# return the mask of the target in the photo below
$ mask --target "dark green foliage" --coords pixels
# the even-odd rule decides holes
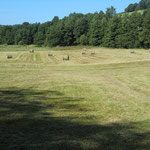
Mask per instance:
[[[143,14],[136,12],[128,14],[128,13],[123,15],[117,14],[115,9],[112,5],[110,8],[107,8],[106,13],[102,12],[102,11],[91,14],[91,13],[84,15],[80,13],[73,13],[66,17],[59,19],[56,15],[51,22],[47,22],[42,24],[38,23],[32,24],[25,22],[21,25],[7,26],[0,26],[0,44],[4,44],[13,45],[15,44],[20,45],[27,45],[34,44],[38,46],[47,46],[51,47],[60,46],[86,45],[101,46],[116,48],[150,48],[150,10],[144,11]],[[135,10],[143,9],[148,8],[150,4],[150,0],[141,0],[140,4],[134,3],[136,4],[130,4],[128,8],[126,8],[126,12],[131,12]]]
[[[92,45],[97,46],[102,44],[102,38],[103,38],[106,25],[106,18],[103,12],[98,13],[100,14],[95,14],[91,21],[89,32],[90,37],[89,41],[90,45]]]
[[[79,17],[81,18],[77,19],[75,24],[73,32],[75,39],[76,39],[75,44],[80,44],[80,39],[81,35],[86,34],[88,30],[88,22],[85,17]],[[84,43],[87,44],[87,42]]]
[[[59,17],[57,16],[55,16],[52,21],[52,24],[56,24],[59,20]]]
[[[111,17],[115,15],[116,14],[116,10],[112,5],[109,9],[108,7],[106,11],[106,16],[109,17]]]
[[[46,36],[46,40],[45,44],[48,46],[52,47],[56,46],[63,45],[63,35],[64,37],[63,30],[63,23],[61,22],[59,22],[54,25],[56,26],[50,26],[48,29]]]
[[[136,3],[132,4],[130,4],[125,10],[125,12],[132,12],[136,10],[138,6],[138,4]]]
[[[13,45],[14,43],[14,33],[12,27],[13,26],[6,26],[5,25],[4,30],[2,30],[3,33],[1,34],[4,35],[4,37],[3,36],[1,37],[5,39],[3,39],[3,42],[2,43],[10,45]]]
[[[150,9],[148,9],[145,15],[143,23],[143,28],[141,32],[139,34],[139,41],[141,42],[141,46],[148,49],[149,47],[150,49]]]
[[[142,0],[138,3],[130,4],[125,10],[125,12],[131,12],[139,10],[143,10],[149,8],[150,8],[150,0]]]
[[[64,36],[63,41],[65,46],[75,45],[77,42],[76,38],[75,40],[75,35],[78,39],[78,35],[80,39],[80,30],[79,33],[76,33],[76,28],[74,32],[74,30],[76,21],[77,21],[77,19],[81,17],[81,14],[72,13],[74,14],[70,14],[69,17],[66,17],[63,19],[64,23]]]
[[[140,9],[145,9],[150,8],[150,0],[141,0],[139,4],[140,5]]]
[[[83,45],[87,45],[88,43],[88,37],[87,36],[83,34],[83,35],[80,36],[80,44]]]
[[[116,38],[120,33],[119,28],[120,30],[121,24],[121,17],[119,16],[115,16],[109,20],[105,35],[103,41],[103,46],[108,47],[116,47]]]
[[[142,15],[138,13],[134,12],[136,13],[134,13],[130,16],[126,15],[121,19],[121,25],[119,29],[119,34],[116,38],[116,47],[121,48],[137,48],[141,47],[140,43],[138,39],[139,33],[142,31],[140,31],[142,28]]]
[[[34,37],[34,44],[36,44],[38,46],[42,46],[44,43],[45,36],[44,35],[42,32],[37,32]]]

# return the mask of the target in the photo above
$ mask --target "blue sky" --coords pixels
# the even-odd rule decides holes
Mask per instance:
[[[59,18],[63,18],[64,16],[68,16],[69,14],[74,12],[79,13],[84,13],[82,14],[89,13],[93,13],[97,11],[99,12],[101,10],[105,12],[106,8],[113,6],[115,7],[117,12],[123,12],[126,7],[131,3],[139,2],[141,0],[0,0],[0,24],[2,25],[6,25],[21,24],[24,22],[34,23],[37,22],[41,22],[41,23],[52,20],[53,16],[58,16]]]

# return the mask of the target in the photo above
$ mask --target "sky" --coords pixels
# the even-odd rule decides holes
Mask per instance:
[[[139,2],[141,0],[0,0],[0,25],[8,25],[21,24],[24,22],[34,23],[38,22],[43,23],[52,20],[54,16],[58,16],[61,20],[64,16],[68,16],[69,14],[74,12],[79,13],[84,13],[82,14],[98,12],[101,10],[105,12],[107,7],[114,6],[116,9],[117,13],[123,12],[126,7],[131,3]]]

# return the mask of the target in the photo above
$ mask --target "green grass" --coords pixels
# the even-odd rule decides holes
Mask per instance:
[[[145,50],[135,50],[136,54],[130,54],[130,50],[118,49],[94,48],[95,53],[94,57],[90,55],[91,48],[87,52],[85,56],[81,54],[82,50],[73,48],[69,50],[52,50],[54,56],[50,57],[47,56],[49,50],[40,51],[35,49],[35,53],[29,53],[29,48],[23,52],[23,46],[21,51],[17,50],[12,46],[13,51],[10,51],[11,47],[6,47],[0,53],[0,150],[7,149],[12,150],[29,149],[33,150],[42,149],[47,150],[92,150],[109,149],[113,150],[146,149],[150,149],[150,68],[150,53]],[[70,56],[70,61],[63,61],[62,57],[67,54]],[[7,59],[8,52],[14,56],[13,59]]]
[[[60,46],[56,47],[50,47],[52,48],[48,47],[38,47],[34,45],[24,45],[26,46],[18,45],[0,45],[0,50],[1,52],[6,51],[28,51],[32,49],[36,50],[37,51],[42,51],[55,50],[55,51],[59,50],[57,51],[62,50],[68,50],[72,49],[73,50],[86,48],[89,49],[94,47],[92,46],[68,46],[62,47],[64,46],[58,47]]]
[[[142,14],[146,11],[144,10],[137,10],[139,11],[127,12],[120,13],[117,15],[121,15],[123,18],[125,15],[129,15],[129,16],[135,13],[136,12],[142,15],[144,15]]]

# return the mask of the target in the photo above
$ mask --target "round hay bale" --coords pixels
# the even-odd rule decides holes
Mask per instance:
[[[70,59],[68,55],[64,55],[66,56],[63,56],[63,60],[69,60]]]
[[[48,56],[52,56],[54,55],[50,52],[49,51]]]
[[[95,51],[91,51],[91,55],[94,55],[95,53]]]
[[[87,49],[85,48],[83,48],[83,51],[87,51]]]
[[[28,52],[33,53],[34,53],[34,49],[32,49]]]
[[[8,54],[7,57],[8,59],[12,59],[14,57],[10,54]]]
[[[133,50],[131,50],[130,53],[133,54],[136,52]]]
[[[87,53],[84,51],[82,51],[82,55],[85,55]]]

